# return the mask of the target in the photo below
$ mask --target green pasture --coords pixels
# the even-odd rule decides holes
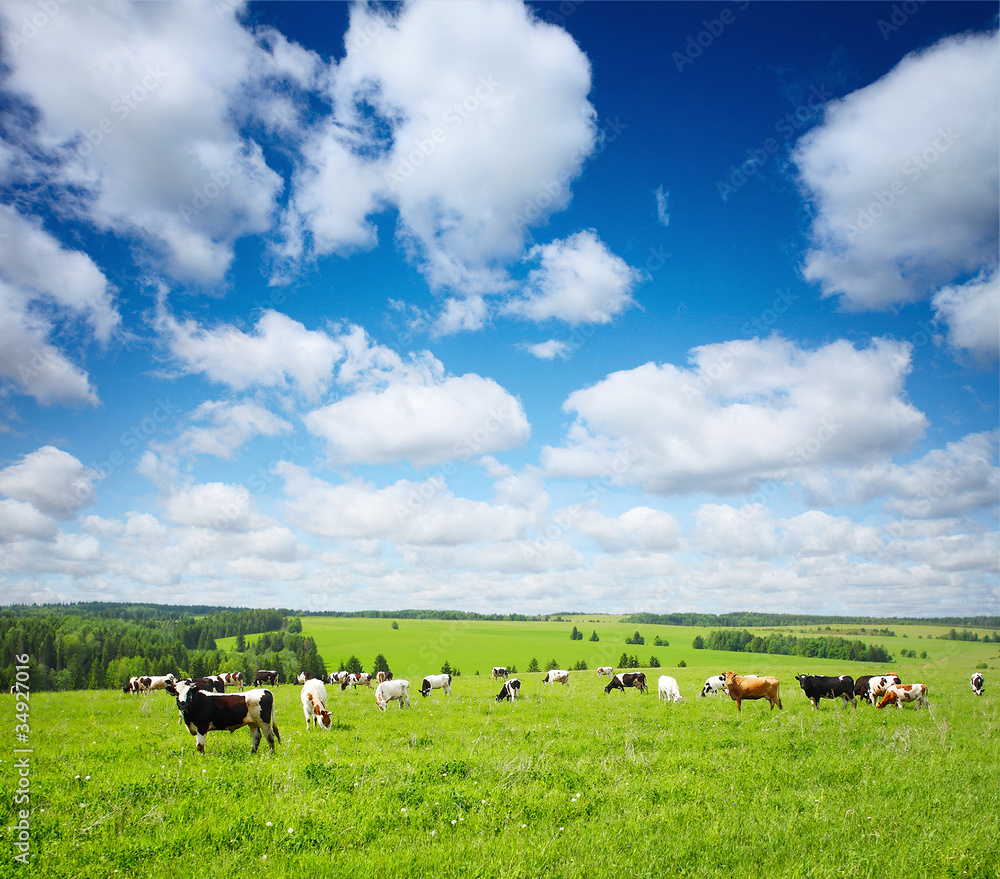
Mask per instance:
[[[572,672],[569,687],[541,685],[541,675],[520,673],[523,697],[515,704],[496,704],[487,664],[553,656],[566,665],[574,658],[565,625],[472,624],[469,637],[482,643],[482,657],[458,638],[430,657],[419,652],[442,643],[450,624],[376,621],[321,621],[334,655],[355,653],[366,660],[382,651],[399,670],[432,668],[439,655],[464,668],[451,696],[420,697],[412,674],[411,708],[377,711],[371,690],[328,688],[334,729],[306,732],[296,685],[274,687],[282,743],[251,756],[249,731],[209,733],[206,753],[200,756],[167,694],[125,695],[115,691],[40,693],[30,699],[30,867],[18,867],[9,846],[1,874],[55,877],[543,877],[900,877],[1000,876],[1000,836],[992,831],[1000,814],[1000,687],[989,669],[985,696],[976,698],[968,685],[969,669],[981,661],[997,666],[998,645],[933,642],[930,661],[904,660],[892,666],[905,680],[927,683],[932,710],[840,708],[829,701],[813,712],[791,675],[797,670],[822,671],[823,662],[784,657],[715,655],[690,650],[691,629],[662,658],[686,655],[689,667],[661,669],[677,678],[686,699],[675,705],[656,701],[654,670],[650,670],[653,693],[605,693],[595,671]],[[769,711],[765,702],[744,703],[742,715],[730,699],[696,697],[705,676],[727,666],[778,672],[784,709]],[[13,731],[1,762],[7,791],[16,789]],[[11,795],[2,797],[0,811],[12,846],[17,815]],[[1,695],[5,729],[14,730],[14,696]],[[373,641],[357,640],[356,628],[372,633]]]
[[[396,620],[397,630],[390,619],[303,617],[303,634],[313,638],[329,670],[334,671],[353,654],[359,658],[365,670],[370,670],[378,653],[384,654],[394,675],[412,679],[439,672],[445,660],[464,677],[479,675],[489,676],[493,666],[514,666],[523,673],[535,657],[543,670],[552,659],[562,668],[571,669],[582,659],[591,670],[606,664],[617,668],[623,652],[636,656],[645,667],[654,655],[668,674],[682,661],[689,667],[704,667],[715,673],[731,668],[743,674],[787,670],[810,670],[799,657],[693,649],[695,636],[707,637],[712,629],[703,627],[622,624],[617,617],[579,614],[567,622]],[[786,627],[779,629],[751,629],[755,632],[781,631],[800,638],[824,635],[884,645],[899,663],[901,649],[927,653],[927,659],[905,660],[929,667],[973,666],[985,660],[1000,666],[1000,645],[936,639],[950,629],[941,625],[892,626],[895,635],[847,634],[833,627]],[[857,663],[827,663],[839,673],[862,674],[853,668]],[[637,631],[645,638],[645,645],[629,645],[624,642]],[[218,640],[218,647],[231,651],[236,638]],[[584,640],[569,640],[574,625],[584,634]],[[669,643],[668,647],[653,645],[656,637]],[[594,643],[588,639],[595,630],[600,640]]]

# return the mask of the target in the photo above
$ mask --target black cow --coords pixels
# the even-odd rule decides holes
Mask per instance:
[[[203,754],[208,731],[221,730],[233,731],[247,725],[252,729],[252,744],[251,753],[256,753],[263,732],[273,753],[276,739],[280,744],[280,734],[274,718],[274,697],[270,690],[265,689],[236,694],[205,693],[185,680],[168,685],[167,691],[176,697],[177,706],[190,733],[196,737],[198,751]]]
[[[983,694],[984,684],[984,679],[982,674],[978,672],[974,672],[971,677],[970,684],[976,696],[980,696]]]
[[[868,701],[869,693],[869,684],[872,679],[880,675],[866,675],[856,679],[853,691],[855,698],[860,698],[865,701]]]
[[[275,670],[258,670],[255,679],[255,685],[266,684],[271,684],[277,686],[279,682],[278,677],[279,673]]]
[[[496,697],[496,702],[498,703],[506,699],[514,702],[518,697],[521,684],[520,679],[514,678],[505,681],[500,692]]]
[[[625,688],[633,687],[638,689],[643,693],[647,693],[647,688],[645,674],[641,672],[634,672],[616,674],[605,688],[606,695],[613,689],[618,689],[624,691]]]
[[[821,697],[830,699],[843,698],[843,708],[850,702],[856,709],[855,684],[854,679],[848,675],[843,675],[838,677],[800,674],[795,676],[805,694],[810,701],[814,710],[818,709],[818,704]]]
[[[226,693],[226,684],[220,675],[214,675],[191,680],[185,682],[191,684],[196,688],[203,691],[209,692]]]

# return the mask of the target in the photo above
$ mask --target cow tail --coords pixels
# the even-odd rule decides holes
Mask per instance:
[[[276,741],[281,744],[281,739],[279,729],[273,717],[270,725]]]

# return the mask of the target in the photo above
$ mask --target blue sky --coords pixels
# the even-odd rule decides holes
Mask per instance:
[[[998,514],[998,178],[1000,79],[996,3],[417,3],[392,7],[325,3],[5,3],[0,11],[0,555],[6,600],[37,603],[89,599],[341,609],[424,607],[506,612],[752,610],[917,616],[1000,613]]]

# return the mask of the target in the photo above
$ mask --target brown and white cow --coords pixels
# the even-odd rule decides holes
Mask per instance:
[[[258,670],[255,677],[254,685],[269,684],[277,686],[279,682],[279,672],[276,670]]]
[[[756,677],[740,676],[731,671],[726,671],[726,688],[731,699],[736,701],[738,710],[741,714],[741,702],[745,700],[768,699],[771,711],[776,704],[779,709],[783,708],[779,693],[779,680],[774,676]]]
[[[872,705],[876,705],[878,701],[882,698],[890,686],[898,685],[902,682],[896,674],[889,675],[872,676],[869,681],[868,698]]]
[[[205,693],[186,681],[169,684],[166,691],[176,697],[177,706],[190,733],[196,737],[198,751],[204,754],[207,732],[215,730],[234,731],[244,726],[250,727],[252,732],[252,753],[256,753],[263,733],[273,753],[275,741],[281,742],[279,731],[274,716],[274,697],[270,690],[258,689],[236,694]]]
[[[616,674],[605,688],[606,694],[610,694],[611,690],[616,689],[624,691],[627,688],[636,688],[642,693],[647,693],[647,688],[645,674],[641,672],[628,672]]]
[[[611,677],[614,673],[613,667],[606,666],[602,666],[597,668],[598,677],[602,677],[606,676]]]
[[[568,686],[569,672],[565,670],[554,669],[549,671],[541,683],[546,684],[558,682]]]
[[[917,701],[917,708],[925,707],[929,709],[929,703],[926,698],[927,686],[919,683],[905,685],[899,684],[890,685],[886,690],[884,695],[876,707],[880,709],[895,703],[901,710],[904,702]]]
[[[318,728],[330,729],[332,725],[332,715],[326,708],[327,693],[326,688],[322,680],[312,678],[305,682],[300,693],[301,702],[307,725],[307,732],[314,722]]]

